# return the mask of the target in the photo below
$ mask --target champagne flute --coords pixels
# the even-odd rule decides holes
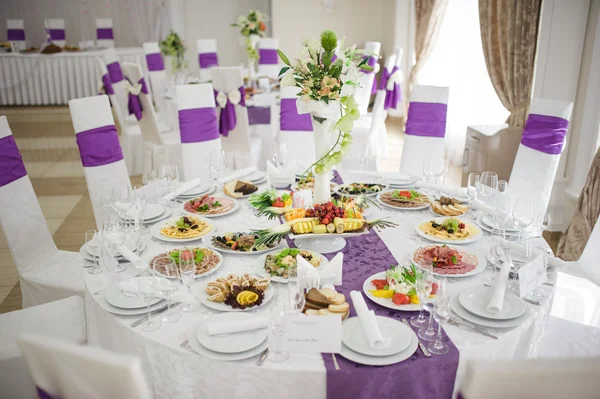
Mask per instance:
[[[467,193],[469,198],[470,204],[470,208],[472,207],[473,203],[477,200],[477,196],[479,189],[479,184],[480,174],[478,173],[472,172],[468,174],[467,189]]]
[[[445,287],[443,289],[440,284],[440,288],[437,293],[433,312],[435,321],[438,323],[437,336],[436,342],[431,342],[427,345],[427,349],[433,354],[438,355],[443,355],[449,353],[449,346],[442,341],[442,335],[441,324],[449,320],[451,315],[451,311],[449,303],[449,296]]]
[[[191,283],[195,280],[196,272],[195,256],[193,250],[187,248],[180,250],[179,255],[179,268],[181,280],[185,287],[188,294],[192,294],[191,287]],[[197,304],[187,304],[180,309],[184,312],[194,312],[200,309]]]
[[[171,256],[159,256],[153,260],[151,267],[151,271],[158,279],[157,289],[166,297],[167,303],[167,310],[161,319],[163,322],[170,323],[178,321],[182,316],[181,312],[176,309],[171,309],[171,302],[170,297],[177,289],[177,282],[179,278],[179,270],[176,262]]]
[[[422,168],[422,172],[423,182],[426,184],[430,184],[432,180],[433,174],[433,158],[431,157],[426,157],[423,159]],[[421,190],[426,194],[430,194],[430,190],[429,189],[425,190]]]
[[[283,362],[289,358],[289,353],[281,351],[281,344],[282,338],[285,332],[282,319],[285,313],[282,302],[278,300],[275,305],[270,309],[270,313],[269,326],[274,337],[276,342],[275,347],[273,351],[269,353],[268,359],[274,362]]]
[[[92,268],[88,268],[88,273],[93,274],[97,274],[103,272],[99,267],[99,256],[97,252],[99,245],[99,238],[96,230],[88,230],[85,234],[85,239],[88,247],[92,252],[94,259],[94,265]]]
[[[288,282],[287,286],[288,290],[288,296],[292,306],[292,311],[298,314],[303,310],[305,302],[305,297],[303,291],[300,286],[300,283],[298,278],[297,269],[293,269],[288,271]]]
[[[156,293],[156,282],[149,278],[138,278],[138,294],[147,307],[147,320],[142,326],[142,331],[153,331],[157,329],[162,325],[160,319],[154,320],[151,316],[150,305],[155,297]]]
[[[417,271],[415,286],[417,293],[418,298],[421,306],[420,308],[419,315],[415,316],[410,319],[410,324],[416,327],[422,327],[426,325],[428,321],[423,312],[424,308],[424,304],[429,297],[432,290],[432,276],[430,272],[426,270]]]
[[[496,197],[494,212],[494,220],[498,228],[500,229],[504,228],[504,226],[509,216],[512,212],[512,207],[513,199],[505,194],[501,194]]]
[[[427,328],[423,327],[419,329],[418,333],[418,337],[426,341],[434,341],[436,338],[436,332],[433,326],[435,304],[440,297],[443,296],[447,286],[447,278],[444,276],[438,276],[434,279],[432,279],[432,286],[431,293],[429,297],[425,298],[423,305],[430,315],[429,318],[429,323]],[[422,300],[419,298],[420,302]]]
[[[446,155],[443,153],[438,156],[432,158],[432,162],[433,160],[432,167],[432,172],[435,179],[434,184],[444,185],[444,177],[447,172],[448,168]]]
[[[498,263],[502,261],[503,257],[504,249],[504,243],[505,235],[504,230],[494,228],[492,231],[489,243],[488,249],[487,260],[492,266],[492,275],[484,280],[484,285],[492,285],[495,280],[495,275]]]

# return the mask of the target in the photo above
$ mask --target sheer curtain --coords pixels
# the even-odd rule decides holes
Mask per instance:
[[[486,67],[480,34],[478,0],[450,0],[448,5],[439,36],[430,56],[418,75],[418,84],[450,87],[447,120],[446,143],[448,157],[456,165],[462,164],[467,125],[480,125],[503,124],[509,114],[500,101],[491,83]]]

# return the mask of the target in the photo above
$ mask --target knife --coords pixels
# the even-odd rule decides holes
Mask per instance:
[[[456,320],[457,319],[448,319],[447,323],[455,326],[460,327],[462,326],[473,332],[475,332],[487,337],[498,340],[498,337],[490,333],[485,329],[475,325],[468,323]]]
[[[151,318],[166,311],[167,311],[168,307],[169,306],[165,305],[164,306],[157,309],[151,312],[150,318]],[[134,327],[136,327],[141,324],[148,320],[149,318],[150,317],[146,316],[141,319],[134,322],[129,326]],[[171,309],[176,307],[180,305],[181,303],[182,302],[178,302],[170,305]]]
[[[256,365],[261,366],[264,362],[268,355],[268,348],[266,348],[261,354],[259,358],[256,363]]]
[[[424,356],[428,358],[431,357],[431,354],[424,344],[421,341],[417,336],[417,338],[419,347],[421,350]],[[412,327],[411,327],[406,319],[403,319],[402,321],[406,326],[412,330]]]

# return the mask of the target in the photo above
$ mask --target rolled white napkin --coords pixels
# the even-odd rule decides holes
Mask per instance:
[[[135,295],[139,294],[139,287],[138,278],[133,278],[125,280],[119,282],[119,289],[125,293],[133,294]],[[181,292],[176,292],[170,295],[171,302],[180,302],[190,304],[194,304],[198,303],[198,299],[193,295]],[[155,294],[156,298],[166,299],[166,296],[158,289]],[[141,277],[144,278],[153,278],[151,277]]]
[[[166,201],[171,200],[191,189],[197,186],[202,182],[199,178],[196,178],[180,184],[178,188],[171,193],[164,196],[162,199]]]
[[[473,210],[480,211],[492,217],[495,217],[495,207],[487,204],[480,200],[477,199],[472,202],[471,207]],[[512,225],[514,222],[512,216],[508,215],[506,223],[508,225]]]
[[[558,269],[563,269],[563,270],[569,266],[569,263],[561,259],[548,254],[544,251],[540,249],[533,248],[534,257],[539,255],[543,255],[547,256],[548,264],[550,266],[552,266]],[[516,242],[508,241],[504,240],[508,247],[523,254],[527,253],[525,247]]]
[[[251,166],[251,167],[246,168],[235,171],[227,176],[221,179],[220,178],[220,183],[225,183],[238,179],[242,178],[249,175],[253,173],[257,170],[255,166]]]
[[[381,178],[387,181],[392,181],[409,182],[415,180],[411,176],[402,174],[397,172],[391,172],[369,171],[355,170],[351,170],[347,172],[349,173],[377,178]]]
[[[362,295],[359,291],[351,291],[350,294],[353,304],[363,332],[370,347],[375,350],[379,350],[387,348],[391,342],[391,338],[384,338],[375,316],[374,310],[369,310]]]
[[[269,322],[268,318],[264,317],[256,317],[256,318],[245,320],[224,321],[218,322],[209,322],[208,327],[208,333],[210,336],[224,334],[228,334],[240,332],[250,331],[269,327],[268,326]]]
[[[140,193],[144,195],[144,196],[148,202],[154,202],[158,200],[163,196],[162,189],[162,185],[160,181],[154,181],[141,187],[136,190],[136,193]]]
[[[138,269],[147,269],[148,267],[148,263],[142,259],[125,245],[122,245],[118,250],[119,253],[126,259],[130,262]]]
[[[488,312],[492,314],[496,314],[501,311],[503,306],[503,302],[506,290],[506,285],[511,267],[509,262],[504,262],[495,281],[487,308]]]
[[[418,181],[415,185],[419,188],[424,188],[443,192],[451,196],[458,197],[467,197],[467,188],[463,187],[452,187],[444,186],[436,184],[421,182],[423,181]]]

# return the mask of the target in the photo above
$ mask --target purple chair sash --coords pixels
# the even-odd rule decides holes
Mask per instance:
[[[278,63],[278,57],[277,50],[275,49],[259,49],[259,64],[262,65],[277,65]]]
[[[102,80],[105,93],[109,95],[114,95],[114,90],[112,86],[112,83],[108,74],[104,74],[102,77]]]
[[[22,177],[27,175],[27,173],[20,153],[13,136],[11,135],[0,139],[0,188]]]
[[[114,38],[113,33],[113,29],[111,28],[97,28],[97,39],[102,40],[113,40]]]
[[[142,113],[143,109],[139,95],[135,95],[129,92],[128,99],[128,107],[129,115],[134,114],[138,121],[142,119],[143,115]],[[141,85],[141,89],[140,93],[149,94],[144,78],[143,77],[137,82]]]
[[[164,62],[162,57],[160,53],[155,53],[151,54],[146,54],[146,59],[149,72],[150,71],[160,71],[164,70]]]
[[[120,65],[119,62],[114,62],[107,65],[107,68],[111,82],[114,84],[120,82],[125,79]]]
[[[65,30],[63,29],[48,29],[49,35],[51,40],[66,40],[65,37]]]
[[[83,167],[92,167],[105,165],[113,163],[123,159],[123,156],[115,125],[109,125],[92,129],[76,134],[76,140],[78,144]]]
[[[24,41],[25,39],[25,30],[23,29],[7,29],[7,40],[10,41]]]
[[[310,114],[298,114],[296,106],[296,99],[281,99],[280,112],[280,130],[285,131],[313,131],[312,123]]]
[[[526,122],[522,135],[521,144],[533,149],[539,151],[549,154],[560,154],[563,149],[568,126],[568,120],[558,117],[535,114],[530,114]]]
[[[373,68],[377,65],[377,58],[374,57],[369,55],[363,56],[365,60],[368,56],[368,60],[367,65],[368,65]],[[377,90],[377,88],[376,75],[373,80],[373,82],[371,90],[371,94],[375,94]],[[372,71],[364,71],[362,72],[368,75],[374,73],[374,70]]]
[[[60,399],[59,397],[55,397],[51,395],[41,388],[40,387],[36,387],[38,399]]]
[[[235,105],[230,102],[228,97],[227,102],[225,106],[221,111],[219,122],[219,131],[224,137],[228,136],[229,132],[235,128],[237,124]],[[241,99],[238,105],[245,106],[245,91],[242,85],[238,90],[240,91]],[[215,100],[219,92],[220,91],[214,90]],[[219,105],[217,102],[217,108]]]
[[[212,52],[214,53],[201,53],[198,55],[200,68],[204,69],[219,65],[218,61],[218,57],[216,52]]]
[[[181,143],[193,143],[213,140],[219,138],[219,133],[218,129],[216,112],[215,108],[197,108],[195,109],[179,110],[178,113]]]
[[[271,123],[271,107],[267,106],[247,106],[249,125],[256,125],[267,124],[267,125]]]
[[[406,125],[405,133],[409,135],[428,137],[445,137],[446,123],[447,105],[440,103],[410,102],[408,112],[408,117]]]
[[[384,109],[387,110],[390,108],[397,108],[398,103],[401,101],[402,97],[401,89],[399,83],[395,83],[392,90],[386,90],[386,95],[384,105]],[[392,75],[400,68],[394,66],[393,70],[386,80],[386,84],[387,86],[387,81],[391,75]]]
[[[379,82],[378,90],[386,90],[387,81],[391,75],[391,73],[387,68],[383,68]]]

